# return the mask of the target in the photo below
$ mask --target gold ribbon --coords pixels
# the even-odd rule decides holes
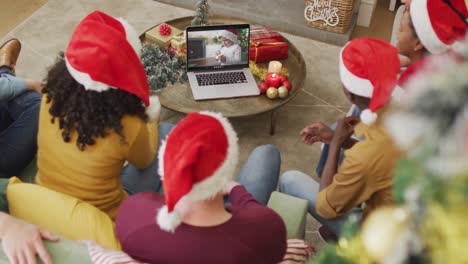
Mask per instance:
[[[255,42],[254,41],[250,41],[250,46],[256,47],[255,48],[255,57],[254,61],[256,64],[258,56],[258,51],[259,47],[263,45],[264,46],[276,46],[280,45],[287,44],[286,42],[263,42],[259,41]]]

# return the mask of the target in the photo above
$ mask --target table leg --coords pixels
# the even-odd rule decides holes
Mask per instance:
[[[272,110],[270,113],[270,135],[274,135],[275,133],[275,110]]]

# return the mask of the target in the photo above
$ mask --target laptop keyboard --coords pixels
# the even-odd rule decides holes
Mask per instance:
[[[200,74],[196,74],[197,81],[199,86],[221,85],[228,84],[247,83],[246,76],[245,78],[244,72],[240,71],[236,72],[228,72],[214,73]]]

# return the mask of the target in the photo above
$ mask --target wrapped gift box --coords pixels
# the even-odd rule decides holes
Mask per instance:
[[[163,25],[168,25],[166,24],[163,23],[146,32],[145,35],[145,41],[157,44],[160,48],[167,48],[171,45],[171,40],[176,36],[181,35],[182,31],[176,28],[169,25],[168,26],[172,29],[171,30],[170,34],[166,35],[162,35],[160,32],[160,27]]]
[[[271,61],[272,60],[282,60],[288,58],[288,44],[283,39],[279,41],[276,39],[261,39],[259,40],[250,42],[249,52],[250,54],[250,60],[254,61],[255,63]]]
[[[250,40],[253,41],[258,41],[262,39],[274,39],[278,41],[283,41],[283,39],[279,33],[275,31],[268,27],[262,27],[258,28],[254,28],[250,30]]]
[[[186,47],[187,49],[186,43],[185,34],[181,34],[172,38],[170,42],[169,52],[170,52],[172,56],[185,57],[186,55]]]

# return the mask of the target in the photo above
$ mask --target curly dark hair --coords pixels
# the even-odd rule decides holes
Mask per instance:
[[[148,120],[143,103],[138,97],[134,95],[119,89],[113,89],[103,92],[99,92],[87,90],[70,75],[66,67],[62,52],[56,62],[50,69],[46,78],[46,84],[42,92],[46,95],[47,103],[52,103],[49,112],[52,116],[51,122],[54,123],[57,118],[59,121],[59,127],[62,131],[62,137],[65,142],[70,142],[71,138],[71,134],[75,129],[79,135],[76,141],[77,146],[82,152],[87,145],[94,145],[96,138],[100,137],[104,138],[112,129],[121,137],[122,143],[125,143],[125,138],[122,132],[122,128],[121,120],[124,115],[134,115],[139,117],[144,121]]]

